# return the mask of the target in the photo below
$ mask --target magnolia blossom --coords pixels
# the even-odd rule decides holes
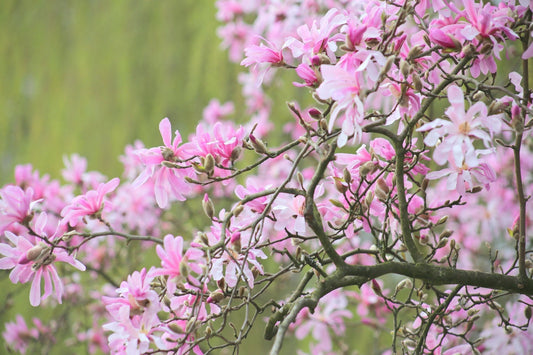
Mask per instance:
[[[491,135],[500,131],[501,127],[500,115],[488,115],[488,109],[484,103],[478,102],[471,106],[465,113],[464,96],[462,90],[455,85],[451,85],[448,89],[448,98],[451,105],[445,112],[449,120],[439,118],[420,127],[418,131],[424,132],[430,131],[423,142],[429,146],[436,146],[433,154],[433,158],[438,164],[444,165],[450,154],[456,166],[461,166],[464,160],[470,166],[477,166],[477,157],[475,153],[474,141],[477,139],[482,140],[486,147],[491,147]],[[437,144],[440,138],[443,141]]]
[[[105,195],[108,194],[116,189],[120,181],[117,177],[104,184],[105,183],[101,183],[96,190],[92,190],[83,195],[75,197],[70,204],[65,207],[61,212],[61,216],[63,217],[63,222],[72,226],[77,226],[80,219],[85,216],[92,216],[106,212],[112,208],[112,204],[108,200],[104,200]]]
[[[21,354],[25,354],[27,350],[28,346],[31,341],[35,341],[39,338],[39,333],[38,329],[34,328],[29,329],[24,319],[21,315],[17,315],[16,322],[10,322],[6,323],[6,330],[2,334],[3,338],[6,342],[10,348],[21,353]]]
[[[27,218],[38,201],[34,201],[33,198],[34,193],[32,188],[29,188],[25,191],[18,186],[9,185],[0,190],[0,233],[8,229],[11,224],[16,223],[23,223]]]
[[[203,252],[200,250],[193,247],[187,249],[187,251],[183,254],[183,238],[180,236],[174,237],[171,235],[166,235],[164,239],[164,248],[159,245],[155,248],[161,261],[161,268],[156,268],[150,272],[150,276],[152,277],[160,275],[165,275],[169,277],[167,285],[168,291],[172,295],[178,282],[184,282],[188,279],[194,280],[193,276],[188,274],[190,270],[198,274],[202,274],[202,264]],[[194,282],[198,284],[198,280]]]
[[[133,187],[142,185],[149,180],[153,181],[154,191],[157,204],[161,208],[166,208],[170,200],[175,199],[181,201],[186,199],[186,195],[190,190],[190,186],[185,182],[184,177],[193,177],[191,169],[180,165],[181,160],[187,158],[183,152],[183,148],[179,146],[181,142],[181,135],[176,130],[174,139],[172,139],[171,125],[168,118],[164,118],[159,125],[159,129],[163,140],[164,146],[159,148],[142,149],[137,152],[140,160],[145,167],[141,174],[137,177],[133,183]]]
[[[0,254],[5,255],[0,260],[0,269],[12,269],[9,278],[14,283],[25,283],[32,280],[30,295],[30,304],[33,306],[39,306],[40,302],[50,296],[55,288],[55,297],[60,304],[63,292],[63,284],[54,265],[58,261],[65,262],[82,271],[85,271],[85,266],[62,249],[52,248],[43,242],[38,242],[32,241],[24,236],[18,236],[6,230],[5,235],[14,246],[4,243],[0,243]],[[44,278],[44,293],[41,298],[41,282]]]

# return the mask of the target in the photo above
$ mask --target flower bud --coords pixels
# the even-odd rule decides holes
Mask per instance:
[[[204,213],[209,217],[207,218],[213,219],[215,213],[215,209],[214,205],[212,201],[208,196],[206,192],[202,201],[202,207],[204,211]]]
[[[404,279],[397,284],[395,291],[395,293],[397,293],[401,290],[407,288],[409,289],[412,288],[413,284],[411,280],[412,279],[405,278],[407,279]]]
[[[213,156],[209,152],[205,158],[203,163],[205,171],[208,175],[211,175],[213,173],[215,165],[215,160]]]
[[[377,169],[377,165],[375,162],[371,161],[367,161],[359,167],[359,173],[361,177],[366,178],[367,175],[372,173],[376,171]]]
[[[252,134],[249,135],[250,141],[255,151],[260,154],[268,154],[268,150],[266,146],[262,141],[261,139],[257,138]]]
[[[376,294],[382,297],[383,297],[381,286],[379,284],[375,279],[372,279],[371,282],[371,287]]]
[[[315,108],[310,108],[308,112],[310,117],[316,120],[323,118],[322,112]]]
[[[421,53],[422,55],[423,47],[422,45],[420,45],[412,47],[407,56],[408,60],[412,60],[417,58]]]
[[[209,296],[206,301],[208,303],[213,303],[217,304],[218,303],[225,298],[225,295],[223,291],[219,289],[217,289],[209,294]]]
[[[419,92],[423,89],[423,85],[421,80],[418,74],[417,73],[413,73],[412,76],[413,84],[415,91]]]
[[[481,91],[477,91],[472,97],[473,100],[476,101],[481,101],[485,98],[485,94]]]
[[[335,187],[339,193],[343,194],[348,190],[348,186],[344,183],[343,182],[340,178],[335,177],[333,178]]]
[[[242,151],[242,147],[240,146],[236,146],[232,151],[230,156],[230,160],[233,162],[239,159],[241,155]]]
[[[173,332],[179,334],[184,334],[184,331],[182,327],[176,322],[172,322],[168,324],[168,328]]]
[[[48,248],[45,243],[41,242],[38,243],[38,244],[29,249],[26,253],[21,256],[18,262],[20,264],[26,264],[31,261],[33,261],[37,259],[43,254],[47,251]]]
[[[411,66],[408,62],[403,59],[401,59],[400,62],[400,70],[405,79],[406,78],[408,77],[411,70]]]

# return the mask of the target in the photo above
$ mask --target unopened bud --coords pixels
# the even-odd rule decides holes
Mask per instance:
[[[245,286],[241,286],[238,291],[237,296],[240,298],[244,297],[246,293],[246,289],[247,290]]]
[[[328,127],[327,122],[325,118],[321,118],[319,121],[319,128],[323,130],[324,131],[328,132]]]
[[[205,157],[204,162],[204,168],[207,174],[210,175],[213,173],[215,165],[215,160],[213,156],[210,153]]]
[[[421,80],[418,74],[417,73],[413,73],[412,75],[413,85],[416,92],[419,92],[423,89],[423,85]]]
[[[209,296],[206,301],[208,303],[213,303],[217,304],[218,303],[225,298],[225,295],[223,291],[219,289],[217,289],[209,294]]]
[[[372,173],[376,171],[377,169],[377,164],[372,161],[367,161],[359,167],[359,173],[361,177],[366,178],[367,175]]]
[[[33,261],[40,257],[43,252],[48,249],[46,245],[42,242],[39,242],[39,243],[31,248],[24,254],[19,258],[18,263],[21,264],[26,264],[31,261]]]
[[[240,146],[236,146],[232,151],[230,156],[230,160],[233,162],[239,159],[241,155],[242,151],[242,147]]]
[[[244,206],[240,204],[236,206],[233,211],[233,215],[236,217],[237,217],[241,214],[244,209]]]
[[[425,178],[424,178],[422,182],[421,187],[422,191],[426,191],[427,188],[429,184],[429,180]]]
[[[442,217],[437,221],[436,225],[440,225],[446,223],[447,219],[448,221],[448,217],[447,215]]]
[[[205,333],[206,337],[210,337],[211,336],[213,331],[211,327],[209,326],[207,326],[205,330]]]
[[[421,53],[422,55],[423,47],[422,45],[420,45],[412,47],[407,56],[408,60],[412,60],[417,58]]]
[[[371,204],[374,198],[374,193],[372,191],[368,191],[365,197],[364,203],[365,201],[366,206],[370,207]]]
[[[477,193],[483,190],[484,189],[480,186],[476,186],[466,192],[471,193]]]
[[[308,112],[309,116],[314,119],[317,120],[321,119],[323,117],[322,112],[315,108],[310,108]]]
[[[206,192],[202,201],[202,207],[204,211],[205,214],[211,219],[213,219],[215,213],[215,209],[214,205],[212,201],[208,196]]]
[[[343,209],[344,207],[343,203],[338,200],[334,199],[329,199],[329,202],[336,207]]]
[[[463,47],[461,51],[464,57],[470,57],[474,55],[476,51],[476,49],[474,45],[470,43],[469,44]],[[454,44],[456,41],[456,47],[458,48],[461,46],[459,42],[458,41],[454,39]],[[457,45],[458,43],[458,47]]]
[[[454,232],[450,230],[446,230],[444,231],[440,234],[439,239],[449,238],[453,233]]]
[[[448,238],[441,238],[438,244],[437,245],[436,249],[439,249],[445,247],[448,242]]]
[[[472,97],[474,101],[481,101],[485,98],[485,94],[481,91],[477,91]]]
[[[254,266],[251,271],[252,271],[252,275],[254,278],[255,279],[261,274],[260,270],[255,266]]]
[[[406,61],[403,59],[401,59],[400,62],[400,70],[405,79],[406,78],[410,75],[409,74],[411,69],[411,65]]]
[[[503,112],[503,110],[510,104],[500,101],[492,101],[488,108],[488,115],[493,115],[498,114]]]
[[[382,297],[383,297],[381,286],[379,284],[375,279],[372,279],[371,282],[371,287],[376,294]]]
[[[183,334],[184,332],[183,328],[176,322],[172,322],[168,324],[168,328],[175,333],[179,334]]]
[[[335,177],[334,180],[334,184],[336,189],[342,194],[343,194],[348,190],[348,186],[344,183],[342,182],[340,178]]]
[[[252,134],[249,135],[250,141],[255,151],[260,154],[268,154],[268,150],[266,146],[262,141],[261,139],[257,138]]]
[[[398,283],[396,287],[395,293],[397,293],[401,290],[407,288],[409,289],[412,288],[413,285],[411,280],[409,279],[404,279]]]
[[[382,68],[379,75],[379,79],[377,80],[382,80],[388,73],[392,67],[396,59],[396,56],[393,55],[388,57],[386,62]]]
[[[185,332],[188,333],[189,333],[196,327],[196,323],[197,319],[196,317],[191,317],[187,323],[185,328]]]
[[[480,50],[480,54],[487,55],[488,55],[492,52],[493,48],[493,44],[491,43],[486,43]]]
[[[343,173],[343,177],[344,181],[348,184],[350,184],[352,180],[352,177],[350,171],[346,168],[344,168]]]

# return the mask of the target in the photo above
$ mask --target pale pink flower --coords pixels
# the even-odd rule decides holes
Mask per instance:
[[[223,118],[230,115],[234,113],[235,109],[234,103],[230,101],[223,104],[222,105],[218,99],[212,99],[204,109],[202,114],[203,120],[209,124],[214,124]]]
[[[348,301],[344,293],[338,289],[322,297],[319,304],[312,313],[306,308],[297,315],[295,335],[297,339],[302,339],[311,334],[314,340],[319,342],[313,351],[330,351],[333,347],[330,331],[331,330],[338,336],[342,335],[346,332],[345,318],[352,318],[352,313],[347,309],[348,305]]]
[[[138,150],[137,154],[145,167],[141,174],[132,183],[134,187],[142,185],[149,180],[153,182],[155,196],[157,204],[161,208],[166,208],[171,200],[175,200],[184,201],[191,189],[190,185],[185,182],[185,177],[192,177],[193,173],[191,169],[186,166],[179,165],[183,160],[189,158],[183,153],[183,148],[179,146],[181,142],[181,135],[176,130],[174,139],[172,139],[171,125],[168,118],[164,118],[159,125],[159,129],[165,146]]]
[[[439,118],[422,126],[417,130],[423,132],[430,131],[423,142],[429,146],[436,146],[433,156],[434,160],[440,165],[443,165],[451,153],[455,166],[461,166],[464,161],[470,166],[477,166],[476,162],[477,158],[475,153],[474,140],[481,139],[487,148],[491,146],[491,134],[500,132],[501,126],[500,115],[488,115],[488,109],[484,103],[478,102],[471,106],[465,113],[464,96],[462,90],[455,85],[451,85],[448,89],[448,98],[451,105],[445,112],[449,120]],[[443,139],[441,143],[437,145],[439,139]]]
[[[202,266],[206,262],[203,260],[204,252],[194,247],[189,247],[185,253],[183,252],[184,242],[181,236],[174,237],[170,234],[165,236],[164,241],[164,247],[157,245],[156,251],[161,261],[161,267],[150,271],[149,277],[161,275],[165,275],[169,277],[167,285],[168,293],[173,294],[177,282],[184,282],[189,280],[198,285],[200,283],[188,272],[192,271],[198,274],[202,274]]]
[[[115,291],[120,297],[111,297],[103,296],[102,300],[108,311],[113,317],[117,315],[120,308],[125,307],[129,309],[130,315],[136,315],[140,314],[149,308],[155,308],[156,311],[160,310],[158,294],[153,290],[151,289],[150,284],[153,279],[153,276],[148,274],[145,268],[140,271],[135,271],[130,275],[128,276],[127,281],[122,281],[119,288]]]
[[[252,44],[245,48],[245,59],[241,61],[240,65],[247,67],[252,65],[256,66],[263,63],[270,63],[273,65],[283,65],[283,57],[282,50],[278,48],[271,42],[263,38],[261,38],[265,43],[262,42],[258,45]]]
[[[7,344],[10,348],[21,353],[22,354],[26,354],[27,349],[31,342],[36,342],[39,336],[39,331],[35,328],[29,329],[24,319],[21,315],[17,315],[16,322],[10,322],[6,323],[6,330],[2,334],[3,338]]]
[[[76,227],[80,219],[86,216],[96,216],[104,212],[106,212],[112,209],[112,203],[108,200],[104,200],[105,195],[115,190],[119,184],[120,181],[117,177],[104,184],[105,183],[101,183],[96,190],[91,190],[84,194],[76,197],[61,211],[61,215],[63,218],[63,223]]]
[[[109,346],[113,354],[144,354],[150,349],[150,345],[154,344],[159,348],[163,349],[165,346],[158,333],[164,329],[156,313],[154,312],[144,312],[140,315],[131,316],[128,307],[121,307],[115,317],[118,320],[103,325],[103,329],[112,332],[108,338]]]
[[[488,189],[490,183],[496,180],[494,172],[490,166],[485,163],[479,163],[474,151],[471,151],[466,153],[464,160],[462,161],[460,165],[456,165],[453,158],[449,160],[449,167],[441,170],[428,173],[426,177],[431,180],[434,179],[439,179],[447,176],[447,183],[446,185],[448,190],[457,190],[458,194],[462,194],[476,186],[476,182],[483,184]]]
[[[39,306],[40,302],[52,294],[53,289],[55,288],[55,296],[60,304],[63,292],[63,284],[57,273],[54,263],[58,261],[65,262],[82,271],[85,271],[85,266],[73,257],[64,250],[56,248],[53,249],[43,242],[33,243],[24,236],[18,236],[6,230],[5,235],[14,247],[4,243],[0,243],[0,254],[5,255],[0,260],[0,269],[12,269],[9,276],[12,283],[25,283],[33,279],[30,294],[30,304],[33,306]],[[41,281],[44,277],[44,293],[41,298]]]
[[[234,156],[234,150],[239,149],[242,145],[245,133],[244,129],[241,125],[236,129],[232,122],[216,122],[216,124],[206,127],[202,125],[197,125],[196,134],[190,138],[190,141],[182,146],[183,151],[190,156],[199,156],[206,157],[209,153],[214,157],[216,162],[228,168],[237,156]],[[216,169],[218,173],[223,175],[229,172],[223,171]]]
[[[0,190],[0,234],[11,226],[14,223],[18,223],[22,224],[25,222],[29,222],[32,209],[38,201],[33,201],[34,192],[32,188],[29,188],[25,191],[18,186],[9,185]]]
[[[291,37],[286,41],[283,47],[289,48],[295,57],[306,55],[310,57],[319,53],[325,50],[331,56],[336,49],[335,41],[345,37],[339,34],[331,36],[333,32],[346,22],[346,16],[337,9],[330,9],[318,22],[314,20],[310,27],[307,25],[302,25],[296,29],[299,38]]]

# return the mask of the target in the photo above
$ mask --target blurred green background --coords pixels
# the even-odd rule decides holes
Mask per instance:
[[[0,39],[1,62],[0,71],[0,183],[13,181],[13,169],[16,164],[31,163],[42,173],[49,173],[54,177],[59,177],[63,155],[76,152],[88,158],[90,170],[99,170],[109,176],[121,174],[118,158],[127,144],[139,139],[151,146],[161,144],[157,125],[162,118],[168,116],[179,131],[190,132],[211,98],[218,98],[223,102],[229,100],[240,100],[240,89],[236,79],[239,66],[230,63],[217,38],[214,1],[202,2],[191,0],[126,1],[122,0],[52,1],[26,1],[4,0],[0,2],[0,22],[2,29]]]

